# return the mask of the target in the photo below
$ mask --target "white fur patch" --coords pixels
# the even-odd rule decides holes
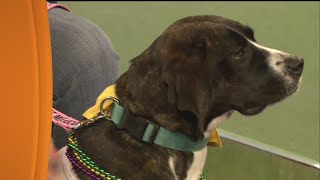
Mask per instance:
[[[174,163],[174,159],[175,158],[171,157],[169,159],[169,165],[174,176],[174,179],[177,180],[178,180],[178,178],[176,174],[175,170],[174,166],[175,168]]]
[[[212,120],[209,124],[205,132],[204,133],[204,137],[206,138],[210,137],[210,136],[214,129],[218,128],[221,123],[229,118],[234,111],[229,111],[225,113],[220,116],[217,117]]]
[[[206,147],[199,151],[193,152],[194,157],[193,162],[190,167],[187,173],[187,177],[186,180],[199,180],[199,178],[205,164],[207,153],[207,147]]]
[[[256,43],[252,41],[248,40],[249,42],[258,48],[267,51],[269,54],[267,58],[267,61],[271,70],[275,73],[282,77],[286,82],[290,83],[292,82],[292,78],[290,76],[286,76],[285,73],[284,67],[285,67],[284,59],[290,56],[292,56],[291,55],[285,52],[270,48],[264,46]]]
[[[267,47],[264,46],[250,40],[248,40],[250,43],[261,49],[263,49],[271,53],[272,54],[280,54],[284,56],[288,56],[291,55],[287,53],[276,49],[274,49]]]
[[[207,147],[206,147],[199,151],[193,152],[194,157],[193,162],[190,167],[187,173],[187,177],[186,180],[199,180],[200,175],[204,167],[206,161],[207,153]],[[234,111],[229,111],[217,117],[212,120],[209,124],[206,131],[204,133],[204,137],[207,138],[210,136],[214,129],[215,129],[224,121],[230,117],[233,112]]]

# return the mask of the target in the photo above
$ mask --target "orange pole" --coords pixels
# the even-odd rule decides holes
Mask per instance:
[[[1,24],[0,33],[1,38],[0,45],[0,112],[1,116],[0,120],[1,124],[0,129],[0,141],[1,145],[0,150],[1,157],[0,164],[0,179],[25,180],[41,180],[46,179],[50,144],[51,122],[52,94],[52,82],[51,49],[48,18],[45,0],[11,0],[1,2],[0,11],[0,20]]]

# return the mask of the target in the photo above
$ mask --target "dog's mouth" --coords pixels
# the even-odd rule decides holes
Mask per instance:
[[[252,104],[247,104],[243,106],[239,106],[235,107],[235,111],[236,110],[243,115],[249,116],[258,114],[259,113],[263,111],[267,106],[268,105]]]
[[[260,101],[259,103],[255,102],[247,102],[243,104],[236,106],[233,108],[243,115],[249,116],[258,114],[262,112],[267,106],[273,105],[283,100],[292,95],[298,90],[299,86],[298,87],[299,82],[297,82],[290,86],[285,86],[287,87],[283,88],[283,91],[274,93],[273,93],[271,98],[269,93],[269,98],[264,98],[264,101]]]
[[[266,105],[261,105],[259,106],[252,107],[246,108],[241,108],[237,110],[239,112],[244,115],[250,116],[251,115],[255,115],[263,111],[266,107]]]

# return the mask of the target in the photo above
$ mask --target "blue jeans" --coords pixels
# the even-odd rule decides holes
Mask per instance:
[[[94,105],[97,97],[106,87],[114,83],[119,74],[119,57],[113,48],[109,39],[106,35],[100,28],[90,21],[59,8],[55,8],[49,11],[49,18],[51,38],[53,71],[53,107],[67,115],[79,120],[83,119],[82,114],[85,110]],[[53,124],[52,132],[52,136],[57,149],[59,149],[67,144],[67,139],[68,135],[65,130]]]

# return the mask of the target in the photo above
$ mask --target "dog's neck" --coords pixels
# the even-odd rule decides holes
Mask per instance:
[[[144,61],[135,60],[127,72],[126,72],[117,80],[116,85],[116,92],[119,99],[125,108],[129,110],[133,115],[143,117],[152,122],[160,126],[173,131],[179,131],[192,137],[194,137],[194,129],[191,122],[183,118],[179,114],[175,106],[168,102],[167,91],[164,83],[161,82],[159,77],[161,70],[159,69],[155,69],[156,66],[152,65],[152,61],[147,62],[144,58]]]
[[[200,151],[194,152],[188,152],[178,151],[155,145],[150,145],[142,143],[130,136],[124,131],[118,129],[113,123],[106,121],[98,121],[88,129],[84,128],[77,131],[76,135],[79,141],[79,145],[84,151],[90,157],[103,169],[113,172],[117,172],[119,176],[125,179],[149,179],[151,176],[154,179],[177,179],[197,180],[204,166],[207,152],[206,148]],[[145,56],[143,63],[137,60],[133,62],[132,66],[116,81],[116,93],[119,98],[121,104],[133,115],[141,117],[167,129],[176,132],[180,132],[195,139],[204,138],[205,134],[209,134],[213,126],[209,124],[207,131],[199,135],[192,115],[185,112],[179,112],[175,104],[170,104],[168,100],[166,86],[160,79],[161,69],[156,69],[151,60],[147,61]],[[79,171],[76,171],[80,179],[87,179],[86,175]],[[140,171],[143,168],[143,173],[135,173]],[[131,156],[126,155],[131,154]]]
[[[122,76],[116,81],[116,92],[122,105],[130,111],[133,115],[142,117],[154,123],[171,131],[180,132],[187,135],[195,140],[198,140],[204,138],[204,132],[199,132],[194,114],[184,111],[177,110],[176,104],[169,103],[168,98],[168,92],[166,84],[160,78],[162,69],[158,69],[162,66],[155,65],[156,61],[155,62],[147,52],[143,56],[143,61],[138,58],[134,59],[128,71],[122,74]],[[227,111],[221,109],[216,109],[215,116],[211,117],[210,121]],[[206,126],[208,127],[210,122],[209,120]]]

